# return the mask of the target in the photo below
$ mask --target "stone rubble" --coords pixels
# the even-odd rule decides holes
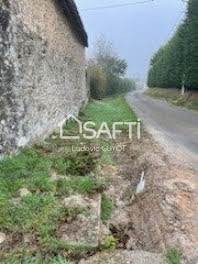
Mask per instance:
[[[101,194],[97,194],[91,197],[87,197],[82,195],[75,195],[68,197],[63,200],[63,204],[65,208],[72,209],[83,209],[83,211],[76,215],[72,216],[65,222],[61,223],[58,229],[57,236],[58,238],[66,241],[70,244],[77,245],[89,245],[94,248],[98,247],[99,243],[100,216],[101,212]]]
[[[21,188],[19,191],[19,195],[22,199],[22,197],[30,196],[33,194],[26,188]]]
[[[150,253],[142,251],[129,251],[126,250],[122,251],[118,251],[111,253],[106,253],[98,254],[86,260],[82,260],[79,264],[94,264],[92,263],[99,264],[165,264],[165,260],[163,255],[161,254]]]
[[[21,205],[21,197],[17,198],[12,198],[11,203],[12,201],[12,203],[15,207],[19,208],[23,207]]]
[[[101,220],[100,227],[99,242],[101,245],[105,240],[111,233],[107,226],[102,223],[102,222]]]
[[[6,234],[2,232],[0,232],[0,244],[3,244],[6,240]]]

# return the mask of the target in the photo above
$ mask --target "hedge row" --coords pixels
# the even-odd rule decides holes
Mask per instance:
[[[169,42],[165,46],[161,47],[157,53],[152,57],[148,78],[148,86],[151,87],[174,88],[180,88],[184,84],[186,88],[190,89],[194,89],[198,90],[198,0],[189,0],[188,3],[185,21],[179,26],[176,32]]]

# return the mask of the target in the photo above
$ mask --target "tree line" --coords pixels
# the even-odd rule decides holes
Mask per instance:
[[[160,48],[157,52],[151,59],[150,68],[148,76],[148,86],[151,87],[174,88],[180,88],[183,84],[187,89],[194,90],[198,90],[198,0],[189,0],[187,6],[186,17],[182,24],[178,27],[176,32],[166,45]]]
[[[106,40],[104,36],[100,36],[96,42],[94,46],[94,52],[93,57],[89,59],[88,64],[88,72],[87,70],[88,75],[90,90],[90,94],[91,98],[96,99],[101,99],[108,96],[112,96],[112,95],[125,93],[135,89],[135,82],[131,79],[124,77],[128,66],[126,61],[118,56],[113,50],[112,43]]]

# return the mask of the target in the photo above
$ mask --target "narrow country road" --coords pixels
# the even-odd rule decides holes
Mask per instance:
[[[193,169],[198,170],[198,112],[193,111],[177,107],[163,101],[153,99],[138,92],[134,92],[127,96],[127,101],[136,112],[138,116],[142,121],[146,129],[153,135],[154,139],[162,145],[168,153],[172,155],[173,159],[172,160],[179,164],[184,165]]]

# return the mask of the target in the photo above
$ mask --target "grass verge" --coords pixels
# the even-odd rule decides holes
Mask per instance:
[[[3,160],[0,164],[0,232],[4,232],[8,238],[5,244],[0,245],[0,262],[8,264],[37,264],[44,263],[65,264],[69,262],[62,257],[69,252],[73,256],[88,252],[89,248],[85,245],[84,247],[74,247],[60,240],[56,236],[56,229],[60,222],[67,222],[67,218],[74,214],[81,213],[81,210],[69,210],[63,206],[62,200],[66,197],[78,193],[89,196],[95,193],[103,192],[105,184],[97,179],[97,167],[99,163],[108,164],[113,163],[112,152],[108,151],[99,155],[85,151],[78,152],[72,151],[72,146],[78,147],[84,145],[106,145],[111,146],[112,142],[107,137],[103,136],[96,140],[88,141],[82,138],[74,142],[61,140],[55,132],[53,135],[40,144],[28,149],[23,150],[22,153],[17,156]],[[119,97],[89,103],[81,117],[82,121],[92,121],[96,123],[97,130],[102,122],[107,122],[110,129],[114,122],[124,122],[137,120],[135,115],[125,101],[124,97]],[[102,203],[102,219],[106,221],[110,219],[113,208],[113,201],[104,195]],[[78,127],[75,123],[70,123],[64,133],[78,134]],[[19,198],[19,189],[26,188],[31,192],[29,196]],[[56,182],[52,181],[52,170],[62,177]],[[105,247],[113,247],[115,243],[110,237]],[[24,242],[24,238],[28,235],[30,238],[28,242]],[[20,199],[18,206],[16,204],[17,199]]]
[[[180,90],[176,89],[172,89],[156,88],[150,88],[144,93],[147,95],[157,99],[165,100],[177,106],[184,107],[194,110],[198,110],[198,93],[196,92],[188,92],[183,96],[181,95]]]
[[[85,111],[83,118],[83,120],[88,121],[92,121],[96,123],[96,129],[100,129],[99,128],[102,122],[106,122],[107,123],[109,128],[112,128],[113,123],[116,122],[129,122],[136,121],[137,119],[136,115],[134,113],[126,102],[125,98],[121,96],[122,97],[118,97],[102,100],[104,101],[99,101],[93,102],[89,104],[88,105]],[[123,127],[121,126],[124,130],[128,128],[125,126]]]

